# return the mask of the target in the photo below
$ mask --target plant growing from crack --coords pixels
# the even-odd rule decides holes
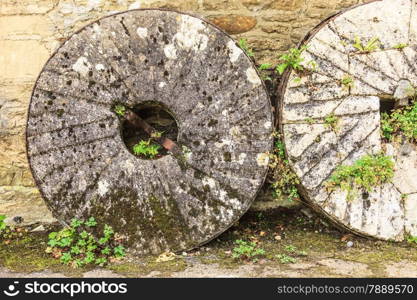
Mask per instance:
[[[276,68],[276,72],[278,72],[281,76],[287,68],[290,68],[296,71],[300,71],[304,70],[304,68],[301,64],[304,60],[305,59],[301,57],[301,54],[309,47],[305,45],[304,45],[299,48],[292,48],[286,53],[280,56],[279,59],[281,62]]]
[[[417,101],[413,100],[414,101],[413,105],[401,108],[395,110],[389,114],[385,112],[381,114],[381,131],[382,135],[385,139],[389,141],[393,141],[395,137],[403,137],[410,142],[417,142]],[[414,93],[413,99],[415,96],[415,91]]]
[[[305,123],[306,122],[310,125],[314,124],[315,122],[313,118],[309,117],[305,119]]]
[[[118,116],[123,117],[125,115],[126,111],[126,107],[122,105],[119,104],[114,107],[114,111]]]
[[[391,157],[386,156],[382,153],[374,155],[366,155],[357,160],[351,165],[342,165],[336,168],[336,169],[325,184],[328,190],[332,191],[339,188],[348,192],[347,199],[352,200],[358,190],[363,190],[370,193],[375,187],[391,181],[394,175],[394,163]]]
[[[335,132],[337,132],[339,128],[338,126],[339,120],[339,119],[333,112],[325,117],[325,125],[330,128]]]
[[[135,155],[142,156],[146,158],[150,158],[152,159],[156,157],[159,153],[160,146],[154,143],[149,139],[148,141],[143,140],[133,146],[132,150]]]
[[[241,49],[245,52],[248,57],[254,57],[254,54],[252,50],[249,46],[247,40],[243,38],[241,38],[238,40],[238,44]]]
[[[261,64],[258,68],[259,72],[260,72],[261,78],[263,81],[272,81],[272,78],[267,74],[267,70],[271,69],[272,67],[273,66],[269,63],[263,63],[265,64]]]
[[[380,44],[379,38],[378,37],[374,37],[364,44],[363,44],[358,36],[355,36],[353,45],[352,46],[360,53],[369,53],[374,51],[379,50]]]
[[[352,77],[350,75],[346,74],[340,81],[341,84],[344,88],[348,90],[353,87],[354,83],[354,81]]]
[[[160,138],[162,136],[163,132],[157,131],[155,133],[154,131],[151,135],[151,138]]]
[[[399,43],[395,45],[394,44],[393,48],[396,49],[400,50],[405,48],[409,45],[405,43]]]
[[[298,192],[297,185],[299,184],[299,180],[296,174],[292,170],[288,161],[285,156],[284,144],[281,139],[279,135],[277,135],[276,138],[274,150],[270,157],[270,167],[273,172],[271,176],[271,185],[273,192],[273,196],[276,200],[283,196],[287,196],[288,201],[292,201],[300,199],[300,196]]]
[[[92,232],[97,225],[96,221],[92,216],[88,220],[83,221],[76,218],[72,219],[70,226],[64,228],[57,232],[51,232],[48,237],[48,246],[45,251],[54,257],[59,259],[61,263],[77,268],[92,264],[103,266],[108,263],[109,259],[113,259],[120,258],[125,256],[125,250],[121,243],[121,239],[116,235],[111,226],[105,224],[102,233],[102,237],[95,237]]]

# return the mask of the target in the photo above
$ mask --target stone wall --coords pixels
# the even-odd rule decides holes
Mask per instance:
[[[18,216],[23,217],[25,223],[49,222],[53,219],[43,202],[35,186],[27,163],[24,131],[31,91],[42,66],[57,47],[78,29],[98,18],[120,11],[136,8],[169,8],[188,12],[205,17],[232,34],[234,38],[246,38],[253,49],[257,63],[276,62],[277,55],[296,45],[305,34],[326,17],[344,8],[366,1],[362,0],[181,0],[4,0],[0,0],[0,214],[5,214],[11,218]]]

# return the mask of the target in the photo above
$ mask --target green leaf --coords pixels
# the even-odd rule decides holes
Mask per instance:
[[[110,247],[107,247],[102,250],[101,251],[102,254],[105,255],[110,255],[111,251]]]
[[[73,218],[71,222],[71,227],[76,228],[77,228],[83,224],[84,223],[76,218]]]
[[[65,264],[69,264],[69,263],[72,259],[72,257],[70,253],[68,252],[64,252],[60,258],[60,261]]]
[[[282,63],[284,64],[279,64],[276,69],[280,76],[281,75],[282,75],[289,65],[288,63]]]
[[[117,246],[113,249],[113,251],[116,257],[124,257],[125,255],[125,248],[121,245]]]
[[[142,140],[137,144],[133,146],[133,153],[136,155],[140,155],[149,158],[154,158],[159,152],[160,146],[155,144],[151,144],[151,140],[146,141]]]
[[[261,70],[267,70],[273,67],[272,66],[272,65],[268,63],[263,63],[265,64],[261,64],[258,69]]]
[[[90,217],[85,223],[86,226],[90,227],[94,227],[98,224],[97,223],[94,217]]]

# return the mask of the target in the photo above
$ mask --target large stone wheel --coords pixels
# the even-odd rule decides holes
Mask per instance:
[[[302,193],[312,206],[329,216],[333,221],[359,234],[392,240],[403,240],[406,235],[417,236],[417,145],[410,143],[387,143],[381,137],[380,113],[387,110],[392,99],[397,104],[404,100],[404,87],[417,87],[417,4],[410,0],[384,0],[358,6],[336,15],[325,21],[308,35],[303,43],[308,47],[302,55],[305,72],[287,71],[280,88],[281,97],[281,124],[290,164],[300,179]],[[338,166],[352,164],[366,154],[378,154],[382,150],[395,161],[395,173],[393,181],[377,187],[370,193],[359,193],[351,200],[345,191],[340,189],[330,190],[326,187],[326,182]],[[365,46],[377,38],[380,43],[379,49],[360,51],[353,46],[358,40]],[[337,131],[325,124],[329,116],[338,121]]]
[[[99,224],[111,224],[115,231],[127,237],[127,245],[138,253],[155,253],[191,249],[212,239],[227,229],[246,212],[264,181],[268,166],[267,154],[272,146],[273,117],[269,98],[252,62],[230,37],[215,27],[196,17],[171,11],[157,10],[134,10],[103,18],[80,30],[61,46],[46,64],[36,83],[31,101],[27,127],[28,156],[34,177],[48,205],[56,218],[67,224],[74,217],[82,218],[95,217]],[[138,112],[157,110],[168,116],[161,121],[170,121],[175,128],[166,130],[182,151],[179,156],[168,152],[153,159],[144,159],[132,154],[125,133],[132,129],[121,120],[113,110],[119,104]]]

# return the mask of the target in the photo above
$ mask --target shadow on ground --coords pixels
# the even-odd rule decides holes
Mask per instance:
[[[148,256],[139,258],[128,257],[120,261],[115,261],[103,268],[90,268],[76,269],[63,265],[45,253],[48,232],[26,233],[10,241],[2,241],[0,247],[0,277],[61,277],[65,276],[90,277],[417,277],[417,244],[386,242],[361,238],[339,231],[306,208],[300,209],[279,208],[268,212],[250,212],[243,217],[240,222],[216,239],[202,247],[186,253],[178,253],[170,261],[157,262],[157,257]],[[265,254],[248,258],[244,256],[238,259],[232,257],[236,246],[236,240],[241,240],[247,243],[254,242],[257,249],[263,249]]]

